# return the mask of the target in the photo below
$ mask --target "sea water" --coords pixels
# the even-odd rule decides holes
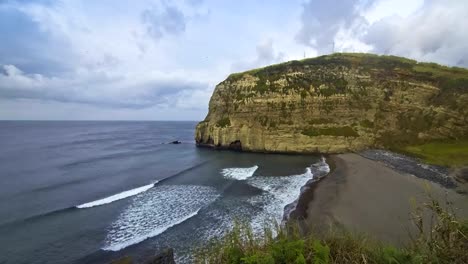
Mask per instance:
[[[255,230],[260,230],[265,221],[282,221],[284,206],[294,202],[299,196],[301,187],[317,173],[328,169],[327,164],[318,156],[239,153],[196,148],[193,138],[195,122],[69,122],[3,121],[0,125],[0,263],[104,263],[125,255],[133,256],[137,259],[143,259],[166,247],[174,248],[178,263],[189,262],[192,249],[226,233],[237,219],[250,222]],[[177,139],[182,144],[168,144]]]

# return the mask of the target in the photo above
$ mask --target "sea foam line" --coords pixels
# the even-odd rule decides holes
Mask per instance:
[[[108,251],[118,251],[132,245],[137,244],[149,238],[154,237],[164,232],[168,229],[185,221],[197,215],[201,208],[196,211],[184,217],[177,219],[173,222],[168,225],[156,229],[142,236],[136,237],[125,241],[120,243],[113,244],[109,246],[102,248],[103,250]]]
[[[226,168],[221,171],[221,173],[224,177],[239,180],[245,180],[248,178],[252,177],[254,173],[258,168],[258,167],[256,164],[255,166],[247,168]]]
[[[127,198],[138,194],[146,191],[153,187],[157,182],[150,184],[133,189],[122,192],[111,196],[107,197],[94,201],[76,206],[76,208],[82,209],[85,208],[89,208],[102,205],[111,203],[115,201]]]

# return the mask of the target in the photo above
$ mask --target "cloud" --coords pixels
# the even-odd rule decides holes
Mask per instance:
[[[185,31],[186,27],[186,18],[183,12],[175,6],[170,5],[164,2],[160,8],[154,7],[153,8],[144,10],[141,15],[143,23],[145,24],[147,32],[150,36],[157,40],[164,36],[165,34],[172,35],[176,35],[181,33]]]
[[[139,109],[155,106],[170,107],[168,106],[182,105],[181,101],[185,100],[190,97],[190,93],[203,92],[208,88],[207,84],[175,77],[153,76],[154,74],[143,76],[124,76],[101,73],[87,72],[75,75],[71,78],[46,77],[40,74],[26,74],[22,71],[13,65],[3,65],[3,71],[0,71],[0,97],[12,99],[33,99],[64,102],[78,103],[110,108],[122,108]]]
[[[205,109],[212,90],[210,83],[200,78],[193,78],[187,70],[172,69],[160,66],[171,63],[163,57],[170,57],[169,49],[159,50],[151,50],[142,58],[139,45],[154,42],[154,38],[159,38],[159,44],[168,44],[164,37],[168,34],[177,35],[185,30],[185,16],[177,6],[164,3],[161,9],[147,9],[148,5],[126,10],[134,15],[123,17],[119,20],[108,18],[102,20],[99,14],[88,15],[105,9],[100,6],[89,6],[90,13],[82,13],[70,2],[64,2],[59,5],[46,4],[32,1],[9,1],[0,4],[0,35],[9,36],[0,42],[0,99],[13,101],[30,100],[56,103],[62,107],[64,103],[90,106],[105,109],[125,109],[133,111],[141,109],[168,109],[176,107],[180,110],[185,109]],[[125,7],[116,2],[111,8],[111,13]],[[164,59],[158,63],[154,58]],[[135,42],[135,34],[140,38]],[[109,19],[114,21],[108,24]]]
[[[284,61],[285,56],[283,52],[276,53],[274,49],[272,39],[264,42],[257,44],[256,49],[256,58],[252,60],[248,61],[242,61],[234,63],[231,67],[233,71],[242,71],[267,65]]]
[[[51,5],[55,2],[52,0],[3,0],[3,3],[0,3],[1,4],[37,4],[47,5]]]
[[[214,86],[233,71],[241,71],[302,57],[331,52],[334,41],[336,51],[351,51],[386,53],[452,65],[468,66],[468,41],[465,27],[468,23],[467,8],[463,1],[447,0],[408,1],[404,0],[307,0],[275,1],[268,5],[253,1],[175,0],[145,0],[129,2],[121,0],[88,1],[84,0],[66,1],[38,0],[0,0],[0,118],[5,117],[6,110],[17,105],[19,109],[26,105],[34,106],[35,116],[42,118],[52,113],[54,107],[76,113],[85,119],[98,116],[102,118],[137,118],[140,113],[147,119],[154,114],[154,119],[171,118],[170,112],[177,112],[177,119],[182,118],[182,114],[195,113],[190,118],[199,119],[206,113],[208,101]],[[28,112],[16,110],[26,119]],[[101,116],[93,114],[98,108]]]
[[[394,54],[413,58],[426,61],[435,61],[440,63],[468,67],[468,34],[466,34],[466,25],[468,25],[468,5],[462,1],[435,1],[426,1],[420,9],[407,17],[393,16],[386,17],[370,25],[366,34],[362,37],[362,41],[372,46],[374,52],[388,54]]]
[[[428,0],[405,9],[405,1],[372,0],[320,1],[311,0],[303,4],[300,20],[300,28],[296,35],[297,42],[317,50],[319,54],[331,53],[335,47],[334,51],[351,51],[371,52],[381,54],[390,54],[407,57],[423,61],[432,61],[444,64],[468,67],[468,36],[465,27],[468,23],[468,5],[462,1],[451,0],[447,1],[437,0]],[[369,21],[365,15],[372,9],[377,10],[378,18],[373,14]]]
[[[64,60],[64,58],[70,58],[75,56],[70,48],[70,44],[66,38],[59,34],[54,34],[41,25],[39,22],[21,9],[16,8],[15,4],[7,4],[0,4],[0,35],[1,39],[0,48],[0,64],[13,64],[18,66],[25,70],[35,72],[46,74],[52,74],[69,70],[73,67],[69,60]]]
[[[300,43],[317,49],[319,53],[328,53],[332,52],[336,35],[342,30],[348,30],[359,29],[362,23],[366,22],[360,13],[371,5],[373,1],[345,0],[333,0],[321,1],[311,0],[303,4],[303,10],[300,18],[301,26],[300,30],[296,35],[296,40]]]
[[[194,6],[199,6],[205,1],[203,0],[185,0],[185,3],[186,1],[189,5]]]

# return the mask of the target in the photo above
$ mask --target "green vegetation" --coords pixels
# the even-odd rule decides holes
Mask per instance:
[[[420,145],[415,145],[403,147],[401,151],[407,154],[415,156],[420,158],[427,163],[445,166],[459,166],[468,165],[468,140],[463,140],[461,141],[449,141],[433,142]]]
[[[345,231],[337,232],[330,231],[323,234],[316,234],[312,233],[301,235],[298,226],[290,223],[286,226],[272,225],[264,227],[264,232],[260,235],[255,235],[251,227],[246,224],[236,224],[232,231],[223,238],[212,242],[209,246],[198,251],[196,255],[196,262],[205,264],[214,263],[255,264],[294,263],[298,264],[307,263],[322,264],[341,263],[425,264],[468,263],[468,223],[457,218],[449,207],[442,205],[430,196],[427,202],[415,208],[412,219],[417,231],[416,235],[411,237],[410,243],[405,247],[399,248],[371,240],[362,235],[353,234]]]
[[[227,82],[236,81],[248,74],[260,78],[253,90],[262,95],[268,92],[277,92],[288,93],[291,89],[300,94],[302,99],[307,98],[311,84],[318,95],[328,97],[333,95],[351,93],[354,99],[359,99],[360,92],[366,98],[365,88],[376,84],[359,80],[358,86],[363,89],[355,91],[350,91],[346,78],[338,73],[348,68],[352,68],[371,74],[374,80],[378,80],[379,84],[391,89],[385,90],[385,100],[390,101],[395,83],[387,80],[396,79],[410,81],[416,81],[434,85],[441,88],[440,93],[430,99],[434,105],[449,105],[459,111],[465,109],[466,101],[457,101],[459,93],[466,93],[468,88],[468,69],[456,67],[449,67],[433,63],[424,63],[402,57],[361,53],[336,53],[297,61],[292,61],[232,74],[228,77]],[[310,74],[291,76],[287,75],[288,72],[304,71],[304,67],[315,68],[308,73]],[[274,82],[281,78],[286,79],[287,85],[281,89]],[[250,95],[236,94],[238,100]],[[368,102],[364,102],[363,108],[369,108]],[[324,66],[328,71],[322,72]]]
[[[360,135],[354,130],[354,129],[349,126],[344,126],[342,127],[336,127],[320,128],[310,127],[302,131],[302,134],[305,135],[312,137],[321,135],[330,136],[339,136],[352,137],[356,137]]]
[[[222,127],[223,127],[223,128],[231,125],[231,123],[229,117],[224,117],[226,118],[223,118],[218,121],[217,122],[217,126]]]
[[[434,120],[434,112],[424,112],[421,110],[414,110],[412,111],[408,111],[404,113],[399,114],[398,119],[398,124],[401,129],[416,131],[425,131],[431,128],[433,120]]]
[[[393,70],[397,69],[402,70],[409,71],[416,74],[423,78],[433,78],[438,80],[445,79],[468,79],[468,69],[457,67],[449,67],[433,63],[428,63],[420,62],[402,57],[387,55],[380,55],[364,53],[335,53],[333,54],[282,63],[268,66],[261,68],[254,69],[243,72],[231,74],[227,79],[235,80],[243,77],[243,75],[248,74],[256,76],[269,77],[270,81],[272,77],[280,73],[285,73],[287,68],[302,67],[306,65],[315,66],[325,66],[330,65],[339,67],[346,66],[359,66],[365,69],[376,69]],[[337,87],[343,87],[342,79],[338,78]]]
[[[371,121],[366,119],[360,122],[360,126],[367,128],[374,128],[374,122]]]

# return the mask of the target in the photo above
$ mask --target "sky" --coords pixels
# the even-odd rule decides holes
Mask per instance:
[[[0,0],[0,120],[202,120],[206,116],[210,97],[216,85],[232,73],[281,62],[337,52],[366,52],[403,56],[422,61],[430,61],[452,66],[468,67],[468,0],[272,0],[268,1],[240,0],[144,0],[134,1],[112,0]]]

